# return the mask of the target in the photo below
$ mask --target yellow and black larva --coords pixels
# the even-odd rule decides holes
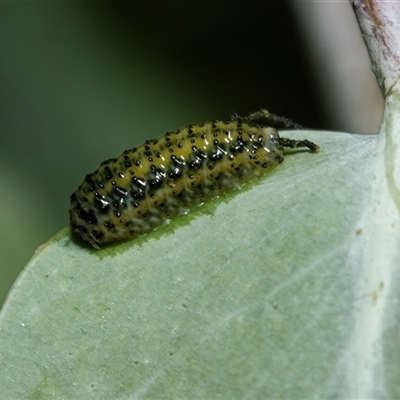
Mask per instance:
[[[284,147],[296,148],[307,147],[313,152],[319,152],[319,146],[307,140],[299,141],[280,137],[277,130],[267,125],[257,124],[257,120],[264,119],[271,122],[280,122],[287,126],[298,126],[287,119],[271,114],[265,109],[242,118],[235,114],[229,122],[214,121],[197,125],[190,125],[183,129],[167,133],[159,139],[148,140],[140,147],[125,151],[120,157],[104,161],[97,171],[87,176],[82,184],[71,197],[70,220],[73,231],[97,248],[101,245],[138,236],[152,230],[177,215],[186,213],[192,207],[200,204],[227,191],[241,187],[245,183],[262,175],[284,160]]]

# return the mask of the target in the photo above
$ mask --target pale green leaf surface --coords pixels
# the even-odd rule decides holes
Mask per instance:
[[[358,287],[361,264],[357,244],[364,233],[361,226],[370,197],[378,137],[327,132],[309,132],[301,131],[286,136],[311,139],[321,146],[321,153],[313,154],[306,151],[288,152],[284,163],[260,179],[238,191],[209,202],[145,237],[97,251],[71,240],[69,229],[64,230],[38,251],[15,284],[0,315],[0,398],[126,399],[145,398],[328,398],[345,397],[351,393],[348,370],[355,352],[355,314],[360,298]],[[391,344],[394,337],[390,334],[385,342],[390,383],[399,378],[399,370]],[[389,315],[383,319],[390,333],[396,318]],[[383,389],[395,395],[399,390],[395,383]],[[373,300],[374,293],[364,293]]]

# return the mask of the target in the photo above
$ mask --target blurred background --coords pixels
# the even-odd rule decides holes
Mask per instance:
[[[180,127],[213,119],[227,119],[232,111],[245,114],[263,107],[275,113],[286,116],[310,128],[365,133],[377,133],[382,117],[383,101],[349,2],[257,1],[177,1],[173,0],[123,1],[110,0],[99,2],[0,2],[0,305],[20,272],[39,246],[68,224],[69,195],[78,188],[86,174],[94,171],[103,160],[120,155],[125,150],[141,144],[146,138],[153,138]]]

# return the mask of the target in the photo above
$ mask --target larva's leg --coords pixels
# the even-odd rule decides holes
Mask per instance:
[[[243,117],[239,115],[235,112],[232,116],[232,121],[241,121],[251,123],[259,120],[263,120],[271,122],[273,124],[282,124],[285,128],[306,129],[301,125],[296,123],[288,118],[270,113],[267,109],[263,109],[252,113],[247,116]]]
[[[235,112],[231,115],[231,119],[232,121],[251,122],[262,119],[265,119],[266,117],[265,112],[263,112],[267,110],[259,110],[261,111],[254,112],[252,113],[247,116],[241,116]]]
[[[263,112],[265,116],[264,118],[268,121],[272,122],[273,123],[281,123],[286,128],[302,129],[306,129],[305,127],[300,124],[299,124],[288,118],[274,114],[270,113],[266,110],[261,110],[261,112]]]
[[[275,140],[275,141],[284,147],[295,148],[305,147],[309,148],[312,152],[319,152],[320,148],[318,145],[308,140],[297,140],[280,137],[276,139]]]

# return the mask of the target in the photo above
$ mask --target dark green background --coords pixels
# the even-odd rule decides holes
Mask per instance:
[[[264,107],[313,128],[333,128],[322,119],[304,45],[301,41],[296,22],[286,2],[238,1],[234,2],[134,1],[124,2],[9,2],[0,4],[0,219],[1,223],[0,236],[0,305],[18,274],[37,248],[68,223],[69,196],[78,186],[86,174],[94,171],[102,160],[120,155],[126,149],[141,144],[145,138],[157,137],[169,130],[215,118],[226,119],[232,111],[246,113]]]

